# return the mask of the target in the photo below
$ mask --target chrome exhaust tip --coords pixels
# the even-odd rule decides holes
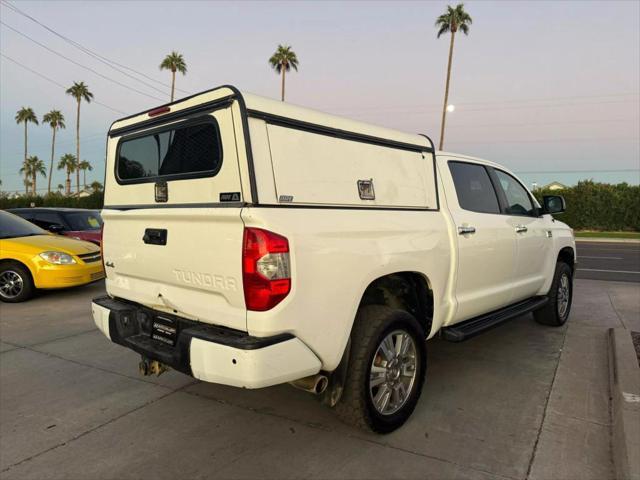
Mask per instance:
[[[317,395],[321,394],[325,391],[329,384],[329,380],[327,376],[322,374],[316,374],[296,380],[289,383],[294,387],[308,392]]]

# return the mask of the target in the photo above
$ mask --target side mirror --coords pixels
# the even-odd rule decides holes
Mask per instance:
[[[554,195],[549,195],[547,196],[543,196],[543,207],[544,213],[548,214],[561,213],[566,210],[566,204],[564,199],[562,196]]]
[[[60,224],[55,224],[55,223],[47,226],[47,230],[52,233],[60,233],[64,230],[64,226]]]

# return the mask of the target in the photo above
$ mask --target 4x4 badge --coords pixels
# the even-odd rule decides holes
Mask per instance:
[[[241,198],[240,196],[240,192],[226,192],[224,193],[220,193],[220,197],[219,195],[220,202],[239,202]]]

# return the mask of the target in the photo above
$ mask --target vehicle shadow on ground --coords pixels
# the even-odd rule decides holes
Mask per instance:
[[[261,413],[292,420],[314,428],[338,432],[423,455],[449,460],[466,466],[507,476],[523,478],[527,470],[560,354],[565,328],[550,328],[536,324],[530,314],[463,343],[455,344],[436,339],[427,342],[428,358],[427,380],[420,400],[413,415],[403,427],[390,435],[380,436],[358,430],[343,424],[312,395],[285,385],[252,391],[199,382],[185,388],[185,392]],[[500,466],[496,472],[496,458]]]

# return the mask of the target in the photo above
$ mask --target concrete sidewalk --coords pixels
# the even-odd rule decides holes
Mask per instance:
[[[615,478],[610,449],[611,426],[607,340],[607,329],[613,327],[640,328],[640,287],[636,284],[579,280],[576,285],[576,294],[560,357],[547,404],[538,443],[534,452],[529,478],[550,479],[602,479]]]
[[[429,361],[425,390],[412,418],[402,429],[387,436],[374,435],[345,426],[309,395],[285,385],[261,390],[248,391],[201,383],[173,371],[156,379],[137,375],[137,355],[107,341],[93,326],[88,309],[88,299],[101,293],[99,286],[44,296],[24,305],[1,305],[0,322],[0,474],[1,478],[159,478],[345,478],[612,479],[606,328],[637,324],[640,318],[637,284],[577,280],[573,311],[567,327],[553,328],[537,325],[529,314],[459,345],[435,340],[428,343]]]

